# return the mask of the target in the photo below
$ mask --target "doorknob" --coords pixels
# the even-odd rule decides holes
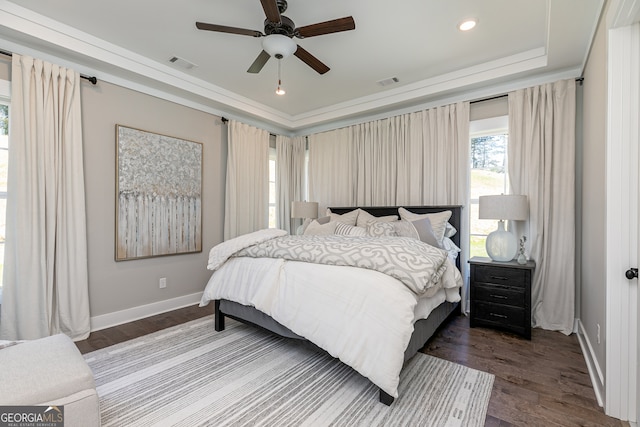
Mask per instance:
[[[638,268],[631,268],[625,272],[625,274],[626,278],[630,280],[634,278],[638,278]]]

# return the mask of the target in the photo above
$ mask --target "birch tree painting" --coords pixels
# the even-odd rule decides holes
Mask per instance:
[[[201,191],[202,169],[202,144],[122,126],[116,124],[117,144],[116,260],[124,260],[201,251]]]

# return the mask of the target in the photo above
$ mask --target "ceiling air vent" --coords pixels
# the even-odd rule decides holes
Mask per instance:
[[[377,82],[379,85],[384,87],[385,86],[391,85],[399,82],[399,79],[396,77],[392,77],[390,78],[384,79]]]
[[[197,67],[197,65],[177,56],[174,56],[169,59],[169,62],[182,68],[189,70]]]

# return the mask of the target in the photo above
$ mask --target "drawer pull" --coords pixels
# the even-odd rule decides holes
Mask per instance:
[[[491,297],[498,299],[506,299],[504,300],[508,299],[508,297],[503,295],[500,295],[490,294]]]
[[[493,313],[488,313],[492,316],[506,319],[507,317],[508,316],[504,315]]]
[[[491,279],[500,280],[508,280],[508,278],[507,277],[497,276],[491,276]]]

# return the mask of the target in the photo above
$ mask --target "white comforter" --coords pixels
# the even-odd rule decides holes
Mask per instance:
[[[450,261],[439,285],[441,289],[431,298],[421,298],[398,280],[377,271],[352,267],[315,264],[280,259],[232,257],[218,263],[215,271],[205,289],[201,302],[201,307],[216,299],[226,299],[257,308],[297,334],[306,338],[353,368],[391,396],[398,397],[397,388],[404,359],[404,352],[412,334],[414,321],[428,316],[430,310],[446,299],[452,302],[460,301],[458,290],[462,283],[460,273]]]

